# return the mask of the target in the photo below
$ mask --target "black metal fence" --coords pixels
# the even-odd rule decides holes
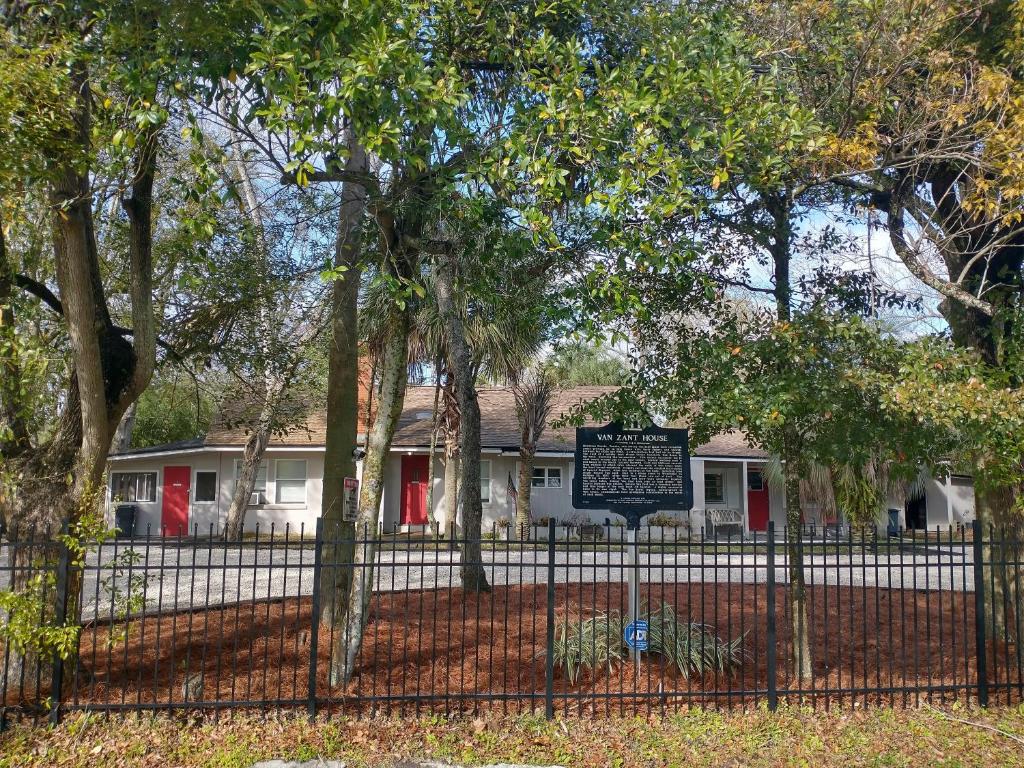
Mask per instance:
[[[540,541],[519,542],[495,529],[481,540],[395,534],[349,538],[285,528],[229,542],[215,535],[147,536],[96,543],[81,564],[48,535],[5,538],[0,549],[0,590],[33,591],[41,625],[61,626],[65,615],[81,617],[73,655],[34,659],[9,640],[3,645],[0,719],[29,715],[59,719],[62,712],[250,708],[293,708],[316,712],[412,714],[485,710],[588,714],[660,711],[693,705],[727,708],[785,701],[813,706],[914,706],[924,702],[1019,702],[1024,694],[1024,669],[1015,591],[1021,587],[1021,542],[993,531],[902,532],[895,537],[849,531],[843,539],[805,536],[794,542],[773,531],[744,538],[663,535],[637,543],[634,556],[621,528],[587,528],[580,537],[559,538],[552,523]],[[638,615],[649,622],[650,648],[632,659],[623,636],[631,572],[637,576]],[[368,607],[362,634],[346,621],[346,578],[366,588]],[[794,562],[803,562],[806,625],[801,625],[791,582]],[[462,567],[481,566],[490,588],[482,593],[462,590]],[[359,556],[353,566],[335,564],[354,550]],[[481,552],[464,563],[460,551],[467,546]],[[351,644],[355,633],[363,638],[357,653]]]

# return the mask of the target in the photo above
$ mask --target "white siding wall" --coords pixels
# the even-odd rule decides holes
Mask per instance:
[[[108,473],[119,472],[156,472],[156,497],[154,502],[125,502],[134,504],[138,509],[136,531],[144,535],[149,529],[155,536],[160,532],[161,516],[163,469],[164,465],[185,465],[195,459],[209,460],[206,456],[194,455],[177,457],[166,457],[172,461],[167,462],[162,458],[135,459],[111,462]],[[114,523],[114,508],[117,504],[111,497],[111,486],[108,478],[107,490],[108,510],[107,522],[111,527]]]
[[[109,471],[156,472],[156,501],[136,503],[139,508],[138,530],[144,534],[148,526],[155,535],[160,531],[164,468],[168,466],[190,466],[191,478],[189,528],[198,527],[200,534],[222,528],[234,484],[234,467],[242,451],[207,451],[159,456],[142,456],[110,461]],[[260,531],[280,530],[288,523],[294,531],[304,524],[308,534],[313,532],[321,507],[323,487],[323,450],[295,451],[267,450],[267,504],[248,508],[245,529],[252,532],[259,523]],[[692,530],[699,531],[704,522],[703,510],[710,507],[743,509],[745,503],[741,462],[695,458],[690,460],[694,486],[694,510],[690,516]],[[572,457],[538,457],[536,466],[561,468],[562,488],[532,488],[533,517],[552,517],[560,523],[571,518],[601,524],[616,517],[604,510],[576,511],[571,504],[571,491],[574,467]],[[974,492],[969,478],[955,478],[949,481],[930,480],[925,484],[929,527],[968,522],[974,519]],[[514,520],[515,509],[506,492],[510,472],[518,489],[518,457],[489,453],[481,459],[490,462],[490,501],[483,505],[484,532],[502,518]],[[280,459],[302,459],[306,461],[306,497],[304,502],[276,504],[276,462]],[[388,530],[400,521],[402,452],[393,452],[386,466],[381,520]],[[434,511],[441,526],[450,524],[448,504],[444,496],[444,465],[440,456],[435,458]],[[217,499],[211,502],[195,502],[196,474],[199,470],[218,472]],[[704,472],[722,472],[726,498],[721,502],[706,502]],[[778,527],[785,525],[785,498],[782,488],[769,487],[770,515]],[[899,508],[903,523],[903,502],[892,498],[889,505]],[[109,522],[113,525],[113,509],[108,482]]]
[[[973,482],[970,478],[954,477],[951,480],[951,491],[953,511],[953,524],[971,524],[975,518],[975,498]]]
[[[223,525],[234,486],[235,460],[241,457],[241,450],[229,452],[223,451],[209,451],[162,456],[145,456],[112,460],[109,465],[109,472],[157,472],[156,501],[148,503],[135,502],[139,509],[138,532],[145,533],[148,527],[155,534],[160,531],[163,494],[163,469],[168,466],[189,466],[191,470],[189,525],[190,530],[198,529],[200,535],[208,533],[212,524],[215,531]],[[271,525],[281,532],[288,523],[294,531],[304,524],[307,532],[313,533],[320,512],[323,484],[323,453],[319,451],[290,451],[268,450],[266,454],[267,473],[266,504],[248,509],[245,522],[245,530],[253,532],[258,524],[261,532],[269,532]],[[298,459],[306,461],[306,497],[304,502],[276,504],[276,472],[278,459]],[[216,501],[198,502],[194,501],[197,471],[214,471],[218,473]],[[113,509],[115,505],[110,496],[110,485],[108,481],[108,499],[109,523],[113,525]]]

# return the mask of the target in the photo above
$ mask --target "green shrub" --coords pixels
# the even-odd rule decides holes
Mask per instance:
[[[625,624],[618,612],[607,614],[601,613],[592,618],[581,621],[563,622],[557,631],[553,648],[555,665],[564,667],[570,683],[574,685],[582,669],[595,669],[599,667],[607,667],[610,671],[614,662],[624,659],[627,652],[623,636]]]
[[[727,673],[740,664],[743,658],[742,637],[726,641],[718,637],[711,625],[680,621],[670,605],[663,603],[657,610],[649,611],[641,604],[639,615],[649,623],[647,653],[660,655],[687,679],[692,675],[701,676],[710,672]],[[628,658],[629,650],[625,643],[624,632],[628,620],[617,611],[600,613],[589,619],[562,622],[556,633],[554,648],[554,663],[564,668],[570,684],[575,684],[583,670],[606,668],[611,671],[615,663]]]

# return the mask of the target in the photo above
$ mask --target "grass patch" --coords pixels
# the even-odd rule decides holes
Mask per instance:
[[[570,766],[792,766],[1018,766],[1024,763],[1024,746],[1006,735],[957,722],[932,709],[901,711],[878,710],[817,713],[784,707],[772,714],[761,708],[745,712],[721,713],[696,709],[663,716],[622,718],[588,717],[561,719],[549,723],[535,714],[503,718],[445,717],[318,720],[312,724],[302,715],[226,715],[218,722],[185,717],[111,717],[74,715],[56,729],[17,726],[0,737],[0,768],[123,768],[127,766],[178,766],[185,768],[246,768],[258,760],[337,759],[353,767],[375,768],[406,759],[430,759],[461,764],[516,762]],[[952,709],[949,713],[1024,738],[1024,708],[981,711]]]

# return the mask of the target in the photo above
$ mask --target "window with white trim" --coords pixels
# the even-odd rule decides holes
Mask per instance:
[[[216,501],[217,495],[217,471],[196,471],[195,494],[194,500],[197,502],[212,502]]]
[[[704,474],[705,498],[705,503],[725,503],[725,497],[724,478],[723,473],[717,472],[709,472]]]
[[[276,502],[284,504],[291,503],[306,503],[306,492],[307,462],[303,459],[277,459],[275,467],[275,493]]]
[[[489,503],[491,500],[491,460],[480,460],[480,491],[482,503]]]
[[[115,502],[156,502],[156,492],[157,472],[112,472],[110,478],[111,500]]]
[[[264,503],[266,500],[267,478],[267,462],[262,462],[257,471],[250,499],[250,506],[254,503],[252,497],[258,495],[259,503]],[[242,464],[241,460],[235,460],[234,467],[234,478],[236,485]]]
[[[561,467],[548,467],[542,466],[533,468],[531,480],[531,486],[535,488],[562,488],[562,482]]]

